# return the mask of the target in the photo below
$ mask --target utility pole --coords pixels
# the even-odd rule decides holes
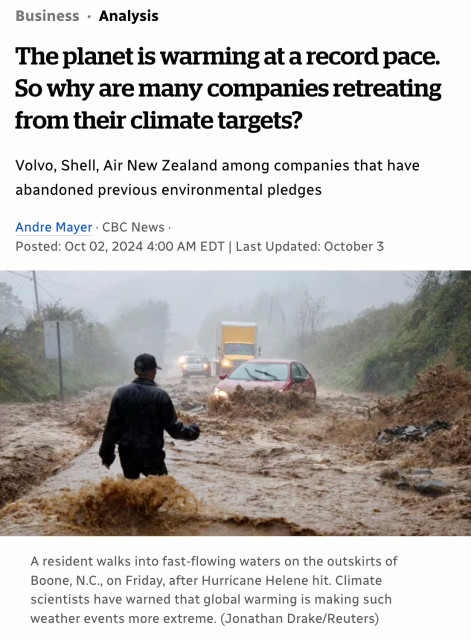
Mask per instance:
[[[40,312],[39,299],[38,289],[36,276],[36,272],[32,270],[35,295],[36,307],[36,312],[39,317]]]

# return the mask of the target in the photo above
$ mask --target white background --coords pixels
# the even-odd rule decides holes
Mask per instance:
[[[278,639],[292,633],[301,638],[370,638],[425,637],[433,639],[466,636],[468,609],[469,544],[467,539],[407,538],[247,538],[109,538],[13,539],[14,553],[5,554],[2,561],[4,590],[3,611],[3,628],[19,637],[32,634],[39,639],[90,637],[97,638],[109,633],[118,638],[127,638],[131,632],[145,638],[154,638],[161,634],[171,638],[184,638],[189,633],[199,637],[258,638],[262,633]],[[252,606],[233,607],[220,605],[209,607],[172,607],[174,613],[218,616],[228,610],[241,615],[251,615],[263,611],[268,615],[317,613],[331,611],[339,615],[367,615],[377,611],[381,620],[376,628],[368,624],[319,625],[315,624],[251,625],[236,624],[224,627],[220,625],[123,624],[101,625],[84,624],[82,615],[161,615],[169,613],[169,606],[156,605],[131,608],[127,606],[42,606],[29,604],[31,596],[74,594],[104,594],[164,595],[166,590],[153,587],[126,588],[120,587],[32,587],[30,576],[96,575],[98,579],[129,575],[148,575],[167,578],[171,575],[256,576],[272,575],[307,576],[332,574],[328,568],[272,569],[227,569],[200,570],[158,567],[154,568],[61,569],[30,566],[34,555],[42,565],[42,558],[102,556],[107,558],[122,557],[190,557],[196,554],[202,557],[255,557],[288,559],[306,556],[328,559],[353,555],[382,558],[382,569],[337,568],[332,575],[378,576],[384,579],[381,587],[329,587],[329,591],[349,595],[390,595],[393,603],[388,606],[320,606],[316,607]],[[325,591],[311,587],[290,588],[286,587],[260,588],[186,586],[178,590],[185,595],[215,593],[233,595],[237,593],[281,595],[305,593],[326,595]],[[30,615],[59,613],[82,616],[78,624],[34,625],[28,623]],[[397,558],[397,568],[385,568],[385,558]]]
[[[95,3],[32,3],[18,7],[24,10],[80,11],[80,23],[15,23],[13,2],[4,5],[2,24],[2,216],[0,220],[0,269],[354,269],[469,269],[469,115],[469,91],[467,3],[426,1],[305,3],[300,1],[260,3],[242,1],[231,4],[216,2],[162,2],[151,6],[159,11],[160,22],[134,25],[98,23],[85,17],[98,12]],[[107,553],[162,548],[176,554],[180,544],[191,545],[195,552],[297,553],[301,547],[345,555],[365,550],[403,555],[404,563],[395,585],[395,604],[384,628],[294,629],[302,637],[414,637],[439,638],[467,633],[465,595],[468,591],[469,540],[465,539],[190,539],[186,540],[10,539],[0,539],[3,633],[17,637],[34,633],[35,637],[83,636],[84,628],[31,629],[26,625],[29,559],[33,553],[83,553],[107,549]],[[309,176],[265,176],[263,181],[322,185],[323,195],[319,198],[262,200],[208,198],[144,199],[111,197],[101,202],[76,198],[15,198],[14,185],[44,181],[40,174],[18,174],[14,161],[18,158],[58,161],[68,157],[80,159],[190,159],[345,161],[390,159],[421,162],[419,174],[313,174]],[[69,77],[81,82],[125,81],[297,81],[330,82],[360,79],[391,83],[402,78],[442,83],[443,99],[437,103],[422,99],[383,100],[341,99],[239,101],[199,99],[193,103],[182,101],[89,100],[13,99],[16,78],[27,77],[42,82],[59,81]],[[65,72],[56,67],[19,69],[13,47],[22,45],[48,49],[98,48],[199,49],[311,50],[358,49],[435,50],[442,64],[438,67],[398,68],[387,72],[378,68],[284,67],[251,71],[241,68],[126,68],[78,68]],[[385,252],[370,254],[287,254],[280,257],[256,253],[238,256],[126,254],[17,254],[14,249],[14,230],[18,221],[50,223],[60,220],[81,223],[132,219],[172,226],[164,239],[229,239],[251,242],[273,240],[385,241]],[[304,111],[299,130],[254,133],[223,131],[144,132],[14,131],[14,113],[21,108],[26,112],[59,113],[85,108],[97,114],[111,110],[132,114],[146,108],[169,113],[230,111],[240,113]],[[252,176],[181,175],[170,176],[170,184],[257,182]],[[108,2],[110,10],[146,10],[151,3],[140,6]],[[106,177],[110,184],[129,184],[130,176],[124,173]],[[86,184],[87,173],[60,179],[68,184]],[[165,632],[172,638],[199,630],[180,628]],[[260,635],[261,626],[241,630],[251,638]],[[133,183],[152,183],[151,176],[132,177]],[[160,629],[144,629],[143,637],[155,637]],[[102,636],[106,629],[85,630],[92,637]],[[286,636],[286,629],[270,629],[274,637]],[[111,630],[115,635],[124,637],[125,629]]]
[[[80,11],[81,21],[73,23],[15,23],[11,11],[2,23],[5,30],[3,87],[7,98],[3,103],[4,150],[2,161],[4,215],[0,222],[2,269],[60,268],[120,269],[159,268],[388,269],[467,268],[468,236],[460,231],[467,216],[469,163],[467,38],[464,2],[439,3],[398,1],[392,5],[375,1],[323,3],[258,3],[242,1],[228,8],[218,2],[164,2],[154,5],[160,16],[158,23],[96,23],[97,8],[91,3],[48,5],[47,10]],[[172,228],[157,239],[171,240],[298,241],[368,242],[385,241],[385,250],[380,253],[296,253],[277,255],[256,252],[247,254],[121,253],[16,253],[14,244],[16,223],[53,223],[63,221],[99,225],[108,220],[162,223]],[[385,83],[405,80],[442,83],[442,100],[433,102],[425,98],[366,98],[244,99],[211,99],[202,94],[194,103],[185,99],[91,98],[12,98],[18,77],[43,83],[70,80],[78,82],[299,82],[346,82],[360,80]],[[14,45],[54,50],[143,48],[153,50],[274,50],[281,46],[285,51],[358,50],[435,51],[440,66],[398,66],[387,71],[377,66],[275,66],[250,70],[243,67],[83,66],[64,71],[58,66],[19,66]],[[103,162],[109,159],[174,160],[343,161],[352,163],[354,159],[420,162],[420,173],[371,173],[251,174],[175,173],[167,174],[104,173],[30,174],[16,170],[15,160],[36,158],[58,163],[65,158]],[[263,113],[303,111],[298,130],[253,133],[234,131],[138,131],[14,130],[15,112],[70,114],[83,109],[95,114],[115,112],[131,114],[153,109],[160,113]],[[300,198],[286,196],[270,200],[245,197],[145,197],[111,196],[101,200],[82,197],[15,197],[14,188],[22,184],[53,184],[58,181],[64,184],[150,185],[223,184],[302,184],[322,187],[322,196]],[[94,240],[115,239],[94,229]],[[115,1],[108,6],[115,11],[129,6]],[[119,239],[156,239],[127,234]]]

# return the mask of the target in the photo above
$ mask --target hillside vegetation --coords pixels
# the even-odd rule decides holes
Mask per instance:
[[[369,309],[352,321],[320,332],[308,357],[319,382],[362,391],[394,392],[410,389],[418,372],[442,362],[460,369],[471,370],[471,272],[456,271],[452,272],[427,272],[421,279],[411,300],[404,304],[393,304],[380,309]]]
[[[27,318],[25,328],[19,329],[9,326],[4,328],[0,335],[0,397],[2,401],[29,401],[59,398],[59,380],[57,360],[49,360],[44,357],[44,320],[72,321],[74,326],[74,348],[75,356],[73,360],[62,360],[64,391],[66,395],[71,395],[80,390],[90,389],[98,385],[111,383],[121,379],[122,373],[121,356],[117,354],[107,329],[101,324],[88,322],[85,313],[80,309],[69,309],[57,304],[42,307],[40,313]]]

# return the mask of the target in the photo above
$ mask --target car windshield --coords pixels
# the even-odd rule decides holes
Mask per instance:
[[[252,362],[248,362],[240,366],[227,377],[232,380],[246,380],[269,381],[284,381],[288,380],[289,374],[289,365],[284,363]]]
[[[193,364],[197,363],[199,364],[207,362],[207,358],[203,356],[192,356],[187,358],[188,363],[192,363]]]
[[[255,344],[239,343],[225,343],[225,355],[248,355],[255,356]]]

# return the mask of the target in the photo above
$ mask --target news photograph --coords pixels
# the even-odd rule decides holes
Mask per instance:
[[[469,536],[471,528],[471,271],[7,271],[0,271],[0,536]]]

